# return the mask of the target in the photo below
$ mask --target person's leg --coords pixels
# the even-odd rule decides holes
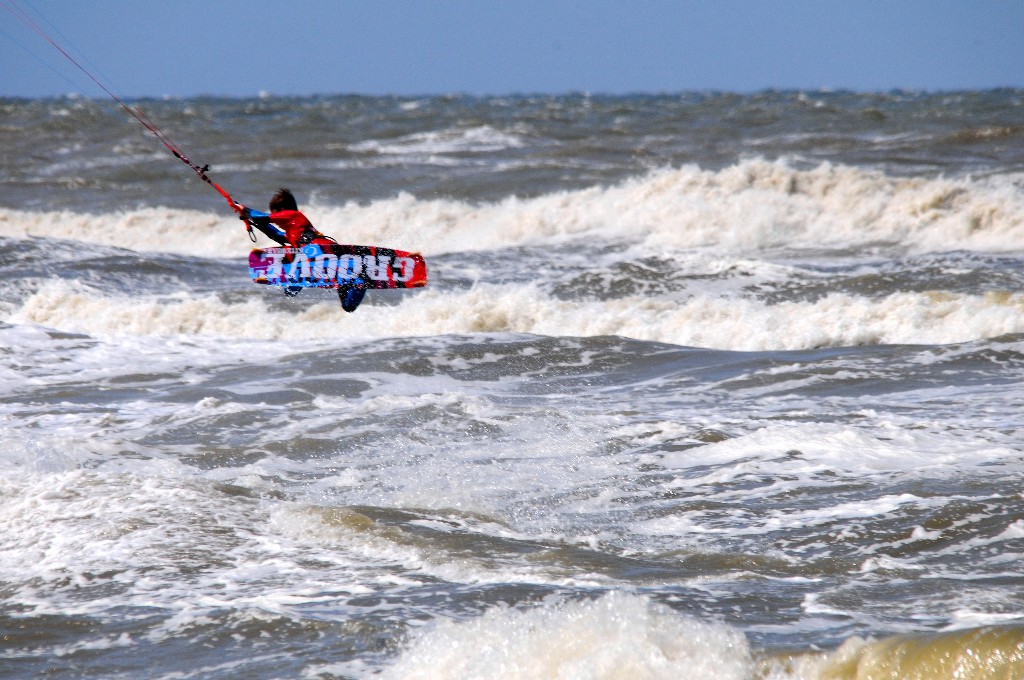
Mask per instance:
[[[347,312],[354,312],[361,302],[366,292],[366,287],[358,285],[354,286],[345,285],[338,288],[338,293],[342,308]]]

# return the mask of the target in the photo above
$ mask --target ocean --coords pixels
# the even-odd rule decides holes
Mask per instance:
[[[1024,677],[1024,433],[1024,90],[961,92],[714,92],[644,95],[193,98],[137,101],[150,119],[237,200],[261,210],[278,186],[290,187],[315,226],[341,241],[422,252],[431,278],[423,290],[372,290],[356,313],[345,314],[331,291],[308,290],[293,299],[249,281],[247,233],[222,198],[112,101],[77,97],[0,100],[0,506],[0,676],[7,678],[466,678],[911,679]]]

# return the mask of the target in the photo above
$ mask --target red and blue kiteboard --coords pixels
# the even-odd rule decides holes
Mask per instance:
[[[424,287],[427,283],[426,263],[420,254],[379,247],[336,244],[309,244],[301,247],[274,247],[252,250],[249,257],[249,267],[252,280],[257,283],[290,288],[298,287],[337,288],[344,286],[361,286],[379,289]]]

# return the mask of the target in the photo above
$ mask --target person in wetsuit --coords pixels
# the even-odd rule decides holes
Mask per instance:
[[[322,245],[337,244],[336,240],[318,231],[304,214],[298,210],[296,199],[289,189],[281,188],[270,198],[268,213],[252,209],[235,202],[234,207],[241,219],[246,221],[274,241],[284,246],[301,247],[309,244]],[[360,304],[366,292],[365,284],[339,286],[338,293],[342,308],[347,312],[353,312]],[[284,293],[291,298],[301,292],[302,286],[286,287]]]

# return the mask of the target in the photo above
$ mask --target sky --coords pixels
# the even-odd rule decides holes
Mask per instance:
[[[896,89],[933,91],[1024,86],[1024,0],[275,0],[0,0],[0,97],[40,97],[72,94],[103,97],[103,91],[19,17],[21,11],[120,97],[152,97],[353,94],[391,95],[554,93],[628,94],[715,90],[745,93],[769,89],[886,91]]]

